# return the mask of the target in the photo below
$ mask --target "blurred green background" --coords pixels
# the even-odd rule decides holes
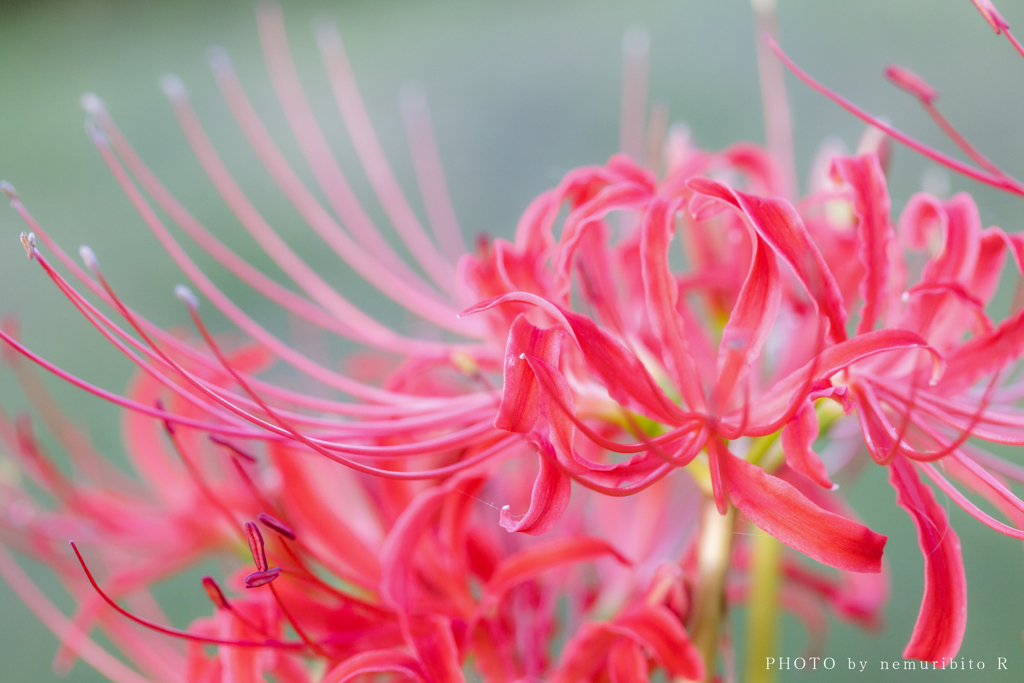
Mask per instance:
[[[750,7],[744,0],[647,2],[490,0],[330,2],[313,0],[283,3],[295,60],[312,102],[360,197],[372,197],[333,107],[312,34],[311,21],[327,15],[337,20],[374,123],[400,180],[419,209],[396,98],[401,85],[412,80],[425,87],[456,210],[465,232],[508,236],[527,202],[573,166],[603,162],[617,147],[621,40],[624,29],[637,23],[650,30],[652,50],[651,98],[669,105],[673,120],[687,121],[699,145],[715,150],[739,139],[763,140]],[[271,274],[275,271],[222,206],[188,150],[156,81],[167,70],[181,75],[218,148],[259,207],[307,259],[341,289],[369,296],[357,279],[339,269],[280,196],[231,121],[203,58],[208,45],[221,44],[232,53],[240,78],[289,159],[308,178],[263,68],[251,1],[49,1],[0,3],[0,177],[11,181],[40,221],[71,252],[82,242],[94,247],[107,275],[137,309],[164,325],[184,324],[187,318],[170,291],[183,278],[129,206],[83,132],[78,97],[84,90],[99,93],[136,147],[171,190],[225,242]],[[1024,176],[1020,124],[1024,93],[1024,63],[993,33],[967,0],[852,0],[848,2],[780,0],[781,43],[799,63],[846,96],[942,149],[952,150],[909,98],[883,82],[882,67],[893,61],[916,70],[942,91],[944,112],[1000,166]],[[24,226],[6,205],[0,209],[0,311],[18,314],[26,342],[43,356],[106,388],[123,389],[131,368],[76,315],[37,266],[27,263],[16,237]],[[969,587],[969,623],[962,655],[990,665],[972,680],[1024,680],[1024,560],[1019,543],[983,527],[953,506],[952,517],[963,544]],[[873,636],[835,624],[827,647],[839,664],[833,672],[784,674],[781,680],[902,680],[901,674],[848,673],[846,659],[897,660],[914,625],[922,589],[922,563],[912,523],[896,506],[882,469],[871,467],[849,491],[854,505],[874,530],[891,535],[886,554],[894,577],[886,630]],[[0,682],[53,680],[50,664],[57,642],[0,581]],[[835,134],[855,146],[863,126],[820,97],[790,80],[798,163],[802,178],[822,138]],[[100,449],[123,463],[117,410],[47,379],[63,406],[87,426]],[[954,177],[951,187],[976,193],[985,223],[1020,230],[1020,202]],[[159,588],[177,625],[208,609],[192,575]],[[919,185],[928,164],[903,148],[897,150],[890,178],[895,211]],[[245,309],[274,329],[284,329],[288,321],[222,272],[215,279]],[[25,404],[9,370],[0,370],[0,402],[11,412]],[[805,635],[787,620],[779,654],[798,655]],[[1011,24],[1024,25],[1024,5],[1005,2],[1002,10]],[[99,675],[80,663],[66,680],[96,681]],[[408,324],[400,314],[382,306],[382,317],[393,326]],[[958,680],[968,674],[938,672],[914,678]],[[995,657],[1008,657],[1009,672],[994,671]],[[32,568],[45,588],[54,587],[44,571]],[[71,609],[66,596],[55,594],[59,607]]]

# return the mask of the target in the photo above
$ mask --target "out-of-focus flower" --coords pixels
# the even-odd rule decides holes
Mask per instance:
[[[190,106],[184,84],[170,75],[162,83],[196,158],[235,217],[295,285],[284,287],[240,258],[173,197],[133,150],[98,97],[84,96],[92,140],[128,199],[195,287],[175,290],[199,332],[196,343],[158,327],[130,308],[104,276],[95,253],[82,246],[84,269],[47,235],[9,184],[3,187],[30,229],[22,244],[80,313],[140,369],[124,397],[90,385],[30,352],[9,323],[0,332],[27,395],[74,465],[74,477],[63,475],[35,438],[29,419],[0,415],[0,432],[17,466],[3,477],[2,539],[53,568],[79,602],[72,619],[60,614],[0,545],[0,573],[63,641],[59,668],[80,656],[112,680],[225,681],[346,681],[367,673],[434,681],[533,679],[643,681],[655,667],[669,677],[703,681],[732,668],[726,604],[750,603],[750,662],[764,661],[780,606],[805,620],[813,649],[820,649],[827,612],[869,628],[877,625],[888,588],[881,557],[887,538],[862,525],[836,491],[832,476],[863,450],[889,470],[898,501],[916,523],[927,568],[923,609],[904,656],[934,662],[956,655],[966,624],[965,580],[957,536],[919,471],[984,524],[1021,539],[1024,507],[1003,479],[1024,480],[1019,471],[966,440],[1024,444],[1018,385],[1006,371],[1021,352],[1019,311],[997,326],[985,313],[1008,251],[1020,267],[1024,240],[981,225],[971,197],[914,196],[894,229],[886,183],[887,137],[907,138],[874,119],[856,155],[826,151],[812,173],[808,195],[797,201],[781,68],[766,47],[759,52],[769,148],[741,142],[717,153],[699,149],[626,79],[621,153],[602,165],[574,170],[525,209],[512,242],[481,237],[467,255],[445,188],[423,99],[404,101],[408,135],[432,235],[410,208],[376,140],[336,30],[323,24],[316,34],[337,104],[374,192],[415,262],[402,259],[363,211],[311,113],[289,55],[279,8],[260,8],[259,31],[274,88],[327,205],[302,183],[264,127],[222,50],[209,55],[214,75],[238,124],[283,194],[337,256],[389,299],[438,329],[431,339],[392,331],[327,284],[281,237],[236,184]],[[291,315],[364,347],[343,372],[309,358],[237,308],[187,255],[157,209],[219,264]],[[125,409],[125,444],[141,483],[111,467],[55,408],[26,359]],[[168,626],[148,588],[201,559],[234,552],[226,580],[202,579],[215,611],[182,630]],[[278,362],[350,398],[338,401],[266,381],[264,372]],[[212,336],[199,314],[202,296],[250,339]],[[934,89],[908,71],[892,67],[888,75],[937,115]],[[626,41],[626,73],[643,77],[647,42],[632,33]],[[971,176],[1020,193],[1020,185],[967,147],[982,169]],[[949,477],[991,501],[1015,526],[995,521],[959,492]],[[87,635],[97,625],[139,670],[128,669]],[[111,319],[57,270],[60,265],[126,322]],[[820,458],[814,444],[826,432],[846,456]],[[774,30],[770,3],[758,2],[759,28]],[[776,540],[836,571],[815,570]],[[677,236],[685,263],[668,249]]]

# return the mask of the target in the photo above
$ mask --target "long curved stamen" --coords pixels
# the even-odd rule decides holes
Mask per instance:
[[[214,72],[225,98],[237,121],[266,168],[283,192],[303,218],[338,254],[353,270],[395,302],[410,312],[456,334],[478,336],[482,333],[473,325],[459,322],[454,316],[455,310],[419,289],[410,286],[383,270],[373,266],[373,261],[340,227],[302,183],[267,132],[241,87],[226,56],[217,52],[211,60]]]
[[[200,635],[192,632],[164,626],[135,615],[122,608],[109,596],[102,589],[89,569],[75,542],[69,542],[88,580],[98,595],[109,605],[119,613],[129,619],[145,627],[166,635],[215,646],[250,647],[262,648],[267,647],[276,649],[301,650],[308,647],[305,643],[301,642],[270,639],[259,641],[239,640]]]
[[[650,38],[646,30],[638,25],[627,29],[623,37],[622,48],[623,53],[620,124],[620,138],[619,149],[638,163],[642,163],[644,154],[645,126],[647,118],[648,96]]]
[[[301,433],[265,403],[233,369],[206,328],[196,310],[190,306],[189,312],[198,330],[217,357],[240,385],[282,428],[275,427],[257,418],[248,417],[265,428],[278,433],[287,433],[316,452],[358,471],[394,479],[421,479],[432,478],[463,470],[483,459],[483,455],[499,444],[506,442],[510,437],[500,438],[475,456],[451,465],[424,472],[413,473],[382,470],[364,465],[327,450],[326,445],[340,451],[354,454],[379,453],[393,449],[398,452],[428,452],[460,446],[459,438],[470,439],[479,437],[478,431],[486,433],[494,428],[482,422],[475,430],[471,428],[464,434],[421,442],[418,446],[380,447],[360,447],[336,444],[324,444]]]
[[[783,68],[765,41],[756,40],[757,61],[768,152],[777,165],[780,174],[779,187],[782,195],[791,201],[795,199],[798,191],[791,119],[786,91]],[[755,31],[757,35],[771,36],[775,40],[779,39],[775,0],[752,0],[755,20]]]
[[[885,70],[885,75],[893,84],[914,96],[933,120],[948,137],[969,157],[980,166],[994,175],[1010,176],[992,162],[966,140],[938,109],[934,103],[938,96],[938,92],[918,75],[912,71],[896,65],[888,65]]]
[[[402,405],[366,405],[320,399],[304,393],[284,389],[252,377],[251,382],[263,392],[301,406],[333,413],[356,416],[374,416],[383,417],[407,414],[418,414],[431,410],[441,402],[451,405],[463,400],[489,402],[490,398],[469,396],[441,399],[434,398],[411,402],[407,400]],[[96,295],[113,308],[119,308],[103,288],[85,273],[75,260],[70,257],[49,235],[27,210],[16,194],[9,194],[12,205],[34,232],[70,271]],[[133,311],[133,316],[147,332],[188,359],[224,378],[230,377],[217,362]]]
[[[765,36],[768,45],[790,70],[810,87],[826,97],[859,119],[883,131],[891,137],[937,163],[974,180],[1014,194],[1024,196],[1024,186],[1020,181],[979,170],[924,144],[912,137],[894,128],[880,119],[869,114],[852,103],[819,83],[796,65],[769,36]]]
[[[320,298],[330,305],[325,309],[285,288],[251,265],[214,236],[178,202],[147,167],[125,138],[99,98],[85,94],[83,105],[99,126],[120,159],[155,201],[187,235],[220,264],[259,293],[283,308],[306,320],[335,334],[389,350],[396,350],[396,344],[406,344],[415,347],[441,347],[435,342],[401,337],[354,307],[314,275],[310,280],[302,279],[312,271],[293,254],[288,258],[289,248],[266,226],[271,234],[264,239],[263,233],[257,233],[272,257],[290,267],[284,269],[308,289],[318,293]],[[170,95],[183,129],[188,137],[204,135],[193,114],[183,103],[187,101],[183,85],[165,76],[164,86]],[[207,140],[205,145],[193,143],[198,156],[201,152],[212,153],[213,159],[200,155],[215,171],[218,167],[227,175]],[[261,226],[262,217],[255,213],[254,223],[242,223],[247,228]],[[241,193],[238,187],[222,189],[222,194]],[[329,315],[330,310],[354,312],[354,315]],[[232,182],[229,175],[225,182]]]
[[[265,3],[257,11],[257,22],[266,65],[279,102],[302,152],[329,204],[353,237],[384,267],[412,286],[430,288],[391,248],[367,214],[346,180],[313,113],[294,67],[287,39],[282,12],[280,6]]]
[[[0,575],[47,628],[62,641],[65,647],[71,648],[72,652],[114,683],[150,683],[150,679],[143,677],[128,667],[89,637],[75,622],[67,618],[46,596],[20,567],[4,545],[0,543]]]
[[[170,390],[194,405],[205,411],[232,422],[232,416],[188,392],[133,353],[106,329],[108,327],[141,352],[167,369],[174,370],[159,354],[129,335],[93,306],[55,271],[42,254],[36,252],[35,258],[58,286],[86,318],[113,344],[141,368]],[[438,425],[450,425],[453,419],[461,417],[485,416],[488,412],[486,408],[468,406],[439,411],[422,416],[378,422],[361,422],[350,425],[339,424],[337,420],[313,417],[282,410],[282,414],[301,424],[332,428],[333,433],[347,433],[353,436],[366,436],[392,434],[423,429]],[[248,398],[217,387],[206,385],[213,391],[227,400],[258,410],[258,406]],[[91,256],[91,269],[97,273],[98,267],[95,258]]]
[[[940,489],[969,514],[987,526],[1005,535],[1024,540],[1024,530],[1012,527],[996,520],[979,508],[965,496],[935,468],[933,464],[925,462],[916,462],[915,465],[929,477]]]
[[[247,315],[218,288],[198,267],[171,236],[117,161],[105,141],[93,137],[98,149],[138,212],[154,232],[168,252],[196,285],[232,322],[296,369],[324,384],[369,401],[381,403],[408,401],[408,397],[379,389],[351,379],[307,358],[272,334]]]
[[[357,154],[377,197],[396,230],[428,276],[444,290],[463,298],[454,270],[441,256],[409,206],[381,147],[361,97],[339,34],[335,26],[327,22],[320,22],[316,27],[316,38],[333,95]]]
[[[446,184],[425,95],[411,86],[405,86],[400,94],[400,106],[403,116],[408,144],[421,195],[428,218],[436,240],[445,256],[453,263],[457,263],[467,251],[465,243]]]

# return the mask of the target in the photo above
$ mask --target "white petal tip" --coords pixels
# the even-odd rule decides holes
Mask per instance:
[[[838,484],[834,483],[833,483],[830,489],[832,491],[838,491],[840,487],[839,486]]]
[[[199,300],[191,290],[186,285],[177,285],[174,289],[174,293],[176,297],[194,310],[199,308]]]

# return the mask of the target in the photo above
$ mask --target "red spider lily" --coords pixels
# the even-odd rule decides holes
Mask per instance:
[[[286,288],[245,262],[175,199],[137,155],[98,97],[85,96],[92,141],[130,202],[197,290],[176,289],[199,334],[197,344],[160,328],[129,307],[86,246],[83,269],[49,237],[8,184],[3,187],[30,229],[22,245],[75,308],[140,370],[125,396],[93,386],[32,353],[9,325],[0,331],[25,390],[76,466],[74,478],[61,474],[22,420],[0,415],[0,433],[23,471],[53,504],[41,505],[16,481],[4,481],[3,539],[53,567],[80,603],[74,620],[59,614],[0,546],[0,572],[63,641],[60,667],[80,656],[114,681],[141,679],[87,636],[97,623],[147,678],[178,681],[311,681],[311,659],[333,683],[375,673],[427,681],[459,681],[468,667],[490,680],[646,680],[652,668],[692,681],[716,675],[723,603],[750,600],[752,614],[782,606],[804,619],[816,649],[825,611],[868,628],[877,624],[888,589],[881,558],[887,538],[862,525],[833,489],[837,465],[814,451],[819,434],[858,424],[871,458],[888,468],[898,501],[916,523],[926,560],[925,601],[905,656],[932,661],[955,655],[965,628],[965,584],[958,539],[919,471],[985,524],[1021,539],[1024,508],[1003,479],[1024,480],[1018,469],[966,442],[968,438],[1023,444],[1017,387],[1003,372],[1019,354],[1020,312],[998,326],[984,313],[1008,250],[1020,267],[1024,242],[993,227],[983,231],[971,198],[915,196],[893,228],[884,168],[885,142],[869,136],[859,155],[831,154],[807,197],[796,203],[781,71],[768,53],[760,55],[770,151],[742,142],[717,153],[695,149],[682,129],[651,129],[666,150],[641,166],[636,141],[645,139],[646,101],[624,98],[623,153],[598,166],[575,169],[526,208],[512,241],[481,239],[474,254],[464,254],[422,101],[406,102],[408,132],[432,235],[411,210],[374,135],[337,32],[325,25],[316,32],[337,104],[375,193],[416,264],[401,259],[362,209],[317,125],[292,65],[279,9],[263,7],[258,24],[271,79],[326,205],[302,183],[264,127],[223,51],[211,53],[211,67],[232,114],[285,197],[339,258],[392,301],[442,331],[431,340],[392,331],[330,286],[284,241],[232,178],[174,76],[162,81],[192,151],[226,205],[295,286]],[[224,268],[290,314],[367,348],[347,374],[307,357],[239,309],[187,255],[157,209]],[[126,410],[125,443],[143,483],[127,482],[70,428],[19,355]],[[147,587],[203,557],[249,548],[222,587],[210,576],[202,582],[216,612],[183,630],[167,626]],[[287,389],[260,376],[276,360],[350,398],[338,400]],[[252,340],[242,344],[211,334],[199,313],[201,295]],[[792,553],[733,538],[738,529],[754,527],[838,572],[811,570]],[[935,93],[920,79],[898,68],[889,75],[934,111]],[[959,492],[946,474],[992,502],[1015,526],[995,521]],[[1013,192],[1021,186],[992,165],[969,174]],[[627,74],[644,73],[644,53],[634,38],[627,43]],[[906,255],[937,244],[913,285]],[[996,29],[1012,36],[994,8],[979,4]],[[678,236],[687,266],[675,267],[669,244]],[[76,537],[77,564],[55,541]],[[79,287],[115,311],[123,324],[104,313]],[[764,588],[781,577],[778,595]]]

